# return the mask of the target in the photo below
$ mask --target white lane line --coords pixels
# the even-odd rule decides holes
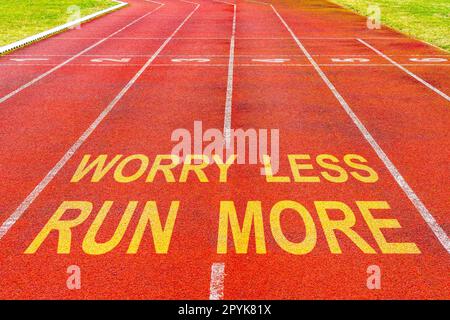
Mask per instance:
[[[96,63],[101,63],[107,61],[105,62],[120,63],[127,63],[131,61],[131,58],[122,58],[118,59],[110,58],[95,58],[97,59],[92,59],[89,61]]]
[[[251,60],[255,62],[272,63],[283,63],[291,61],[291,59],[285,58],[273,58],[267,59],[259,58],[255,58]]]
[[[313,66],[322,79],[331,91],[354,123],[374,150],[378,156],[387,168],[395,180],[413,204],[448,253],[450,253],[450,241],[446,233],[438,223],[423,203],[411,188],[395,166],[388,157],[375,140],[344,99],[319,66],[296,36],[288,25],[272,4],[271,6],[273,10],[299,47]]]
[[[210,62],[210,59],[208,58],[174,58],[170,60],[175,63],[192,62],[203,63]]]
[[[224,274],[225,267],[224,263],[213,263],[211,267],[210,293],[209,300],[223,300],[224,294],[224,282],[225,272]]]
[[[160,5],[164,5],[165,4],[156,1],[150,0],[144,0],[147,2],[155,3]]]
[[[213,2],[222,3],[235,6],[235,3],[227,2],[228,1],[216,0],[212,0]]]
[[[218,0],[213,0],[214,2],[218,2],[230,5],[233,5],[234,9],[232,31],[232,35],[230,41],[230,51],[228,67],[228,72],[227,87],[224,122],[224,135],[226,144],[228,147],[230,142],[231,118],[232,100],[233,78],[234,53],[235,41],[236,19],[236,4]],[[225,272],[224,274],[225,264],[223,263],[213,263],[211,267],[210,292],[209,300],[223,300],[224,292],[224,280]]]
[[[134,20],[130,23],[94,44],[85,49],[51,69],[37,77],[1,98],[0,99],[0,104],[4,102],[14,96],[20,92],[36,83],[51,74],[80,56],[106,41],[115,35],[119,33],[156,11],[160,9],[165,4],[162,4],[156,8],[140,17]]]
[[[46,58],[11,58],[8,60],[20,62],[33,61],[47,61],[50,59]]]
[[[228,66],[227,86],[225,106],[224,115],[224,126],[223,133],[226,147],[228,148],[230,145],[231,128],[232,114],[232,105],[233,83],[234,63],[235,55],[234,57],[235,45],[236,21],[236,17],[237,9],[236,4],[218,0],[214,2],[219,2],[234,6],[233,7],[233,14],[232,33],[230,41],[229,59]]]
[[[229,61],[228,66],[227,86],[225,107],[224,116],[224,126],[223,133],[226,147],[230,147],[231,123],[232,103],[233,83],[234,61],[235,42],[236,22],[236,4],[218,0],[213,0],[214,2],[218,2],[234,6],[233,7],[233,12],[232,33],[230,41]],[[225,267],[224,263],[213,263],[211,267],[210,294],[209,300],[222,300],[224,295],[224,271]]]
[[[253,0],[246,0],[246,2],[254,3],[259,4],[266,5],[270,5],[270,3],[264,2]]]
[[[363,44],[382,57],[415,79],[424,85],[428,88],[436,93],[448,101],[450,101],[450,97],[446,94],[433,86],[427,82],[398,63],[368,43],[361,39],[357,39],[359,42]]]
[[[189,14],[170,36],[166,40],[152,56],[125,86],[115,98],[110,103],[79,138],[70,148],[59,161],[44,178],[25,199],[19,206],[3,224],[0,228],[0,240],[4,236],[23,214],[45,188],[53,179],[64,166],[103,120],[111,111],[118,102],[128,91],[138,79],[157,57],[160,53],[172,39],[175,35],[184,25],[200,6],[198,3],[193,11]]]

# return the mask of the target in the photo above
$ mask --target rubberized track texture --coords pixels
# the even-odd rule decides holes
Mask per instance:
[[[162,0],[158,1],[130,0],[127,7],[71,30],[0,57],[0,299],[115,299],[450,299],[449,257],[450,157],[450,55],[432,46],[407,37],[388,28],[369,30],[364,18],[323,0],[258,2],[252,1]],[[227,170],[214,163],[196,171],[202,164],[185,162],[165,171],[156,165],[160,158],[172,152],[174,132],[184,128],[193,133],[200,121],[204,132],[212,127],[224,132],[228,141],[232,129],[279,132],[279,169],[266,176],[261,174],[262,163],[231,164]],[[81,288],[72,290],[73,270],[80,272]]]

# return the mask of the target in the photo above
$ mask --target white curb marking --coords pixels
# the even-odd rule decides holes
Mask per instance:
[[[120,4],[114,6],[94,13],[84,17],[67,23],[26,38],[10,44],[0,47],[0,55],[8,51],[19,48],[23,46],[52,35],[79,25],[84,22],[88,21],[101,15],[105,14],[123,7],[129,4],[121,1],[120,1],[112,0]]]

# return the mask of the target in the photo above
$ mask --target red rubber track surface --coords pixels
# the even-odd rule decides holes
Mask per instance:
[[[146,154],[152,160],[157,154],[169,154],[174,144],[170,139],[173,130],[180,128],[192,129],[195,120],[202,121],[203,128],[223,128],[233,19],[233,5],[205,0],[193,0],[201,6],[182,24],[196,6],[193,2],[162,0],[165,5],[139,0],[131,0],[128,7],[83,25],[80,30],[70,30],[0,58],[0,99],[145,14],[153,12],[0,104],[0,223],[4,223],[75,142],[173,32],[181,25],[177,33],[29,207],[0,240],[0,297],[11,299],[74,299],[83,298],[106,299],[121,298],[144,299],[209,299],[211,270],[212,263],[224,263],[223,299],[450,299],[449,254],[301,50],[270,6],[262,3],[237,1],[231,129],[280,129],[280,175],[290,175],[287,154],[331,154],[341,158],[346,154],[361,154],[379,175],[379,182],[365,185],[352,179],[345,183],[267,183],[259,171],[260,165],[235,165],[231,167],[227,183],[219,183],[217,167],[207,167],[208,184],[189,177],[187,183],[167,183],[160,176],[152,183],[145,183],[143,179],[127,184],[116,183],[110,174],[98,183],[70,181],[84,155]],[[366,19],[325,1],[274,1],[273,5],[445,232],[450,233],[449,206],[450,102],[410,76],[357,40],[362,39],[448,96],[450,89],[450,54],[384,27],[380,30],[367,30]],[[62,202],[67,200],[91,201],[97,213],[104,201],[113,200],[114,204],[96,239],[100,242],[110,240],[129,201],[139,201],[139,205],[120,244],[111,253],[95,256],[83,253],[81,244],[95,214],[73,230],[71,254],[56,254],[58,236],[52,233],[35,254],[23,254]],[[250,237],[248,254],[236,254],[230,237],[227,254],[216,254],[220,201],[233,200],[242,223],[247,201],[261,200],[268,254],[256,254],[254,237]],[[312,215],[317,231],[317,243],[311,254],[293,255],[282,250],[273,239],[269,223],[270,208],[278,201],[288,199],[302,203]],[[357,221],[354,230],[376,250],[376,254],[365,254],[343,234],[336,234],[343,254],[332,254],[312,202],[325,200],[342,201],[352,208]],[[172,200],[180,200],[180,206],[168,254],[155,254],[151,233],[147,230],[137,254],[125,254],[145,203],[155,199],[164,222]],[[397,218],[402,228],[383,231],[389,242],[415,242],[421,254],[382,254],[354,201],[387,201],[392,210],[376,212],[376,217]],[[305,235],[302,221],[293,212],[282,215],[283,232],[290,241],[301,241]],[[379,265],[382,272],[382,290],[368,290],[366,268],[371,265]],[[71,265],[81,266],[82,289],[68,291],[66,268]],[[208,63],[174,63],[171,58],[210,58]],[[370,58],[366,63],[338,63],[332,58]],[[252,59],[290,58],[283,64],[269,64]],[[416,57],[448,60],[437,63],[411,62]],[[178,178],[181,167],[173,171]],[[91,59],[114,59],[96,62]]]

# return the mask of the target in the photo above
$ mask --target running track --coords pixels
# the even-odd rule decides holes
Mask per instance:
[[[450,298],[449,257],[450,157],[450,54],[385,28],[368,31],[365,19],[323,0],[258,2],[182,1],[169,0],[153,1],[131,0],[126,8],[0,58],[0,195],[0,298],[12,298],[263,299],[368,298],[409,299]],[[77,183],[69,182],[84,156],[145,154],[152,161],[159,154],[169,154],[174,144],[169,138],[176,128],[192,129],[195,120],[202,121],[203,128],[280,129],[280,176],[292,176],[287,154],[333,155],[341,160],[347,154],[361,154],[378,176],[376,183],[363,183],[350,177],[345,183],[334,183],[321,178],[319,182],[267,183],[259,171],[260,165],[232,165],[226,183],[219,183],[218,167],[210,166],[205,171],[210,182],[202,183],[193,175],[185,182],[167,183],[161,174],[151,184],[142,179],[129,183],[117,183],[110,174],[96,184],[86,178]],[[220,201],[233,200],[242,225],[247,201],[262,201],[266,254],[257,254],[252,230],[246,254],[237,254],[230,234],[227,254],[217,253]],[[270,223],[270,209],[281,199],[301,203],[311,215],[318,239],[310,253],[298,255],[286,252],[273,238]],[[94,210],[85,221],[72,229],[70,253],[57,254],[58,233],[53,232],[34,253],[24,253],[63,201],[90,201]],[[126,253],[146,200],[156,200],[163,224],[173,200],[181,202],[167,254],[156,254],[150,230],[146,230],[137,254]],[[338,201],[346,204],[356,216],[352,229],[375,251],[363,250],[340,231],[335,232],[341,253],[332,252],[316,209],[314,201]],[[108,241],[115,232],[129,201],[138,201],[138,206],[120,242],[110,252],[98,255],[87,254],[82,247],[82,241],[104,201],[115,201],[95,238],[99,243]],[[371,211],[376,218],[396,219],[402,228],[381,229],[388,243],[415,243],[419,253],[383,252],[360,212],[355,201],[381,201],[389,203],[390,209]],[[286,210],[280,220],[285,238],[300,243],[306,234],[304,223],[294,210]],[[66,289],[67,266],[80,265],[83,285],[79,291]],[[378,265],[382,274],[380,291],[366,288],[367,266]],[[313,168],[303,174],[318,177],[322,169],[312,160]],[[343,212],[330,210],[330,220],[343,219]],[[76,210],[63,216],[69,221],[80,214]],[[182,169],[178,166],[173,172],[177,180]],[[130,166],[128,176],[138,169]]]

